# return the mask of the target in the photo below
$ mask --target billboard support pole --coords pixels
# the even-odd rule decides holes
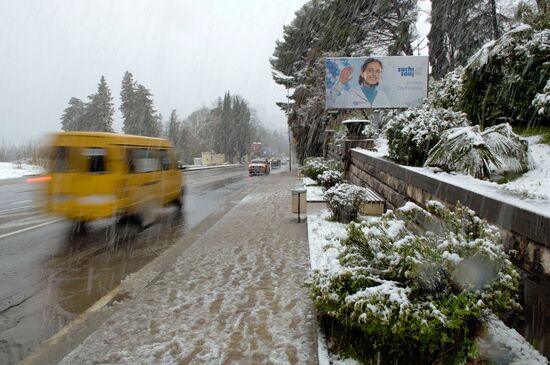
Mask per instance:
[[[373,112],[373,123],[376,128],[379,129],[381,128],[380,121],[379,110],[377,109],[376,108]]]

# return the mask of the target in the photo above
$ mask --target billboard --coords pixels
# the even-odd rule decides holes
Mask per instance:
[[[359,57],[325,58],[325,74],[326,108],[331,109],[380,108],[404,108],[417,106],[427,97],[428,85],[428,56],[374,56],[370,57]]]

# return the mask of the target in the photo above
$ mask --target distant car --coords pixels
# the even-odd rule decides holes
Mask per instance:
[[[277,169],[281,167],[281,160],[276,158],[271,160],[271,166],[273,169]]]
[[[248,168],[249,174],[250,176],[255,175],[265,174],[266,175],[270,173],[270,165],[267,159],[263,159],[257,158],[258,159],[254,159],[249,163]]]

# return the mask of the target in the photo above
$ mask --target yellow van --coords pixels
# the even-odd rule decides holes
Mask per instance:
[[[169,141],[159,138],[100,132],[65,132],[52,135],[50,143],[50,154],[46,195],[46,205],[48,211],[82,223],[101,218],[131,216],[137,216],[144,226],[155,220],[155,213],[163,206],[173,203],[181,207],[183,203],[184,177],[177,166],[175,152]]]

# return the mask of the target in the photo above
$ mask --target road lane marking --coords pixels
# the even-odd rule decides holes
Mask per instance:
[[[47,353],[48,348],[59,344],[60,342],[65,341],[67,336],[69,336],[72,330],[85,324],[91,317],[91,315],[98,312],[107,305],[121,292],[122,286],[119,284],[82,313],[78,315],[60,330],[42,343],[36,349],[32,351],[30,355],[18,363],[18,365],[29,365],[41,363],[43,358]],[[60,360],[66,357],[70,351],[67,351]],[[93,333],[98,328],[94,328],[89,334]],[[101,324],[105,322],[106,318]],[[71,351],[76,347],[75,345]]]
[[[64,220],[64,218],[58,218],[40,224],[22,229],[12,232],[1,235],[0,234],[0,239],[6,238],[14,235],[38,228]]]
[[[6,213],[8,212],[22,210],[33,207],[32,205],[28,205],[30,206],[26,206],[13,208],[2,210],[0,210],[0,213]]]
[[[32,200],[21,200],[23,201],[12,202],[8,204],[11,205],[15,205],[24,203],[28,202],[32,202]]]
[[[23,216],[28,215],[36,214],[36,211],[27,211],[29,212],[24,212],[8,214],[0,214],[0,218],[7,218]]]
[[[51,216],[37,215],[32,215],[34,216],[29,216],[25,218],[14,219],[0,224],[0,232],[7,232],[10,230],[16,230],[23,227],[30,227],[51,220]]]

